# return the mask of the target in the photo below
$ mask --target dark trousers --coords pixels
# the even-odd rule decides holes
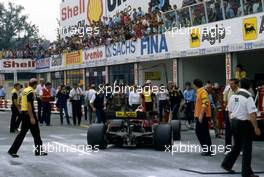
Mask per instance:
[[[132,104],[131,108],[132,110],[133,111],[134,111],[141,105],[139,104]]]
[[[225,126],[225,146],[231,146],[232,144],[232,136],[231,123],[229,117],[229,115],[227,111],[226,110],[224,114]]]
[[[60,114],[60,119],[62,125],[63,123],[63,111],[64,111],[67,123],[68,124],[70,124],[68,110],[67,104],[65,103],[66,104],[62,104],[59,106]]]
[[[193,122],[194,120],[194,102],[187,102],[186,105],[185,112],[185,116],[188,121],[189,124]]]
[[[146,112],[153,112],[153,102],[145,102],[145,106]]]
[[[101,108],[96,108],[96,111],[97,123],[105,123],[104,112],[105,111]]]
[[[162,121],[163,117],[163,111],[164,113],[166,108],[167,102],[166,100],[165,100],[160,100],[159,103],[159,120]]]
[[[40,121],[41,125],[44,121],[48,126],[50,125],[51,113],[51,104],[48,102],[42,102],[43,109],[42,120]]]
[[[82,124],[81,123],[82,114],[81,101],[79,100],[72,100],[72,110],[73,120],[73,124],[76,125],[76,118],[78,118],[78,125]]]
[[[11,114],[10,128],[10,132],[15,132],[15,131],[19,126],[21,122],[21,117],[18,109],[13,105],[11,106],[12,116]]]
[[[234,144],[231,151],[226,156],[222,164],[222,166],[223,166],[229,169],[233,169],[232,168],[237,159],[240,154],[240,153],[242,149],[243,154],[242,159],[242,177],[248,177],[253,174],[252,168],[251,168],[252,148],[253,131],[253,127],[250,121],[243,121],[236,119],[232,119],[231,123],[232,131],[234,138]]]
[[[13,144],[9,150],[10,153],[12,153],[16,154],[18,151],[23,142],[24,139],[28,131],[29,130],[30,130],[32,135],[34,139],[35,149],[36,147],[36,153],[39,153],[42,145],[42,141],[40,136],[40,132],[38,122],[36,116],[34,116],[35,118],[35,125],[31,124],[29,115],[26,113],[21,112],[22,123],[21,130],[19,134],[17,136]]]
[[[208,118],[204,117],[201,123],[197,118],[196,121],[196,127],[195,132],[196,130],[196,135],[199,141],[201,146],[203,147],[207,147],[209,150],[212,144],[210,135],[209,130],[209,122]]]
[[[92,124],[93,122],[93,111],[91,106],[89,104],[88,106],[88,110],[89,120],[89,124]]]
[[[88,120],[88,106],[84,106],[84,116],[85,120]]]
[[[43,122],[42,117],[42,112],[43,108],[42,110],[43,107],[42,102],[39,97],[38,99],[37,97],[37,105],[38,115],[38,119],[40,123]]]
[[[172,104],[171,106],[172,116],[172,120],[178,120],[179,118],[178,119],[178,114],[180,106],[179,104]]]

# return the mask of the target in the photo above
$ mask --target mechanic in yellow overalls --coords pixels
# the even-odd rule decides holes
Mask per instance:
[[[34,106],[35,92],[34,94],[38,81],[34,78],[29,81],[29,87],[23,90],[21,102],[21,116],[22,122],[21,131],[17,136],[13,144],[9,150],[8,152],[10,156],[14,157],[15,158],[19,157],[17,153],[29,129],[30,129],[32,135],[34,139],[35,149],[35,155],[38,156],[44,156],[48,154],[42,151],[42,141],[40,135],[40,131],[37,117],[35,111]]]
[[[19,94],[19,90],[21,89],[21,85],[19,83],[15,83],[17,84],[14,84],[14,87],[11,92],[12,96],[12,101],[11,110],[12,112],[10,124],[10,133],[14,133],[16,132],[18,127],[19,127],[20,121],[20,111],[19,98],[18,100]]]

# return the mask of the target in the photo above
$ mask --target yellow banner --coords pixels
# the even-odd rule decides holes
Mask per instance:
[[[194,28],[191,30],[190,37],[190,48],[195,48],[200,47],[201,43],[200,36],[200,29],[198,28]]]
[[[67,66],[81,65],[82,63],[82,50],[79,50],[79,51],[67,53],[64,54],[65,64]]]
[[[145,81],[150,80],[161,80],[161,75],[160,71],[154,71],[152,72],[145,72]]]
[[[257,39],[257,18],[255,17],[251,17],[253,18],[247,18],[243,20],[243,35],[244,41],[253,40]]]

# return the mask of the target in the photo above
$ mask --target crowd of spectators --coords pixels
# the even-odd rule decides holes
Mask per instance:
[[[117,13],[114,17],[105,17],[100,21],[92,23],[89,27],[99,29],[99,33],[85,34],[81,36],[78,34],[63,38],[50,44],[50,46],[43,48],[40,41],[25,46],[25,49],[12,51],[8,50],[0,51],[0,58],[26,58],[47,57],[54,54],[59,54],[63,52],[75,51],[75,50],[92,48],[103,45],[110,45],[110,44],[127,40],[136,40],[143,37],[151,35],[163,33],[168,30],[170,30],[174,27],[187,27],[199,25],[209,22],[213,22],[225,19],[228,19],[245,15],[256,13],[263,11],[262,6],[262,0],[243,0],[243,7],[240,0],[183,0],[182,7],[178,9],[176,5],[168,5],[165,7],[159,7],[159,4],[149,4],[148,12],[144,12],[140,7],[129,12],[122,11]]]
[[[0,59],[25,59],[32,58],[30,59],[39,58],[48,57],[55,54],[58,54],[59,52],[56,48],[53,43],[45,43],[44,40],[41,39],[25,44],[24,47],[23,47],[19,49],[4,49],[0,50]]]

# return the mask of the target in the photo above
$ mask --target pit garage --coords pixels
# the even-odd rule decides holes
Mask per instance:
[[[139,65],[138,71],[139,73],[139,83],[140,85],[144,84],[145,81],[150,80],[152,81],[154,85],[166,84],[169,81],[173,81],[173,60],[169,59],[165,59],[167,60],[162,60],[145,62],[141,62]]]
[[[256,85],[260,80],[264,81],[264,51],[263,49],[261,50],[257,50],[253,51],[243,52],[237,53],[237,64],[241,64],[244,68],[247,74],[247,77],[254,80],[254,87],[256,87]]]
[[[225,54],[219,54],[217,55],[211,55],[194,57],[180,58],[178,63],[179,85],[182,89],[184,86],[185,82],[191,82],[195,79],[198,78],[204,81],[205,82],[210,81],[214,83],[218,83],[222,86],[226,85],[225,84],[226,77],[225,66]]]

